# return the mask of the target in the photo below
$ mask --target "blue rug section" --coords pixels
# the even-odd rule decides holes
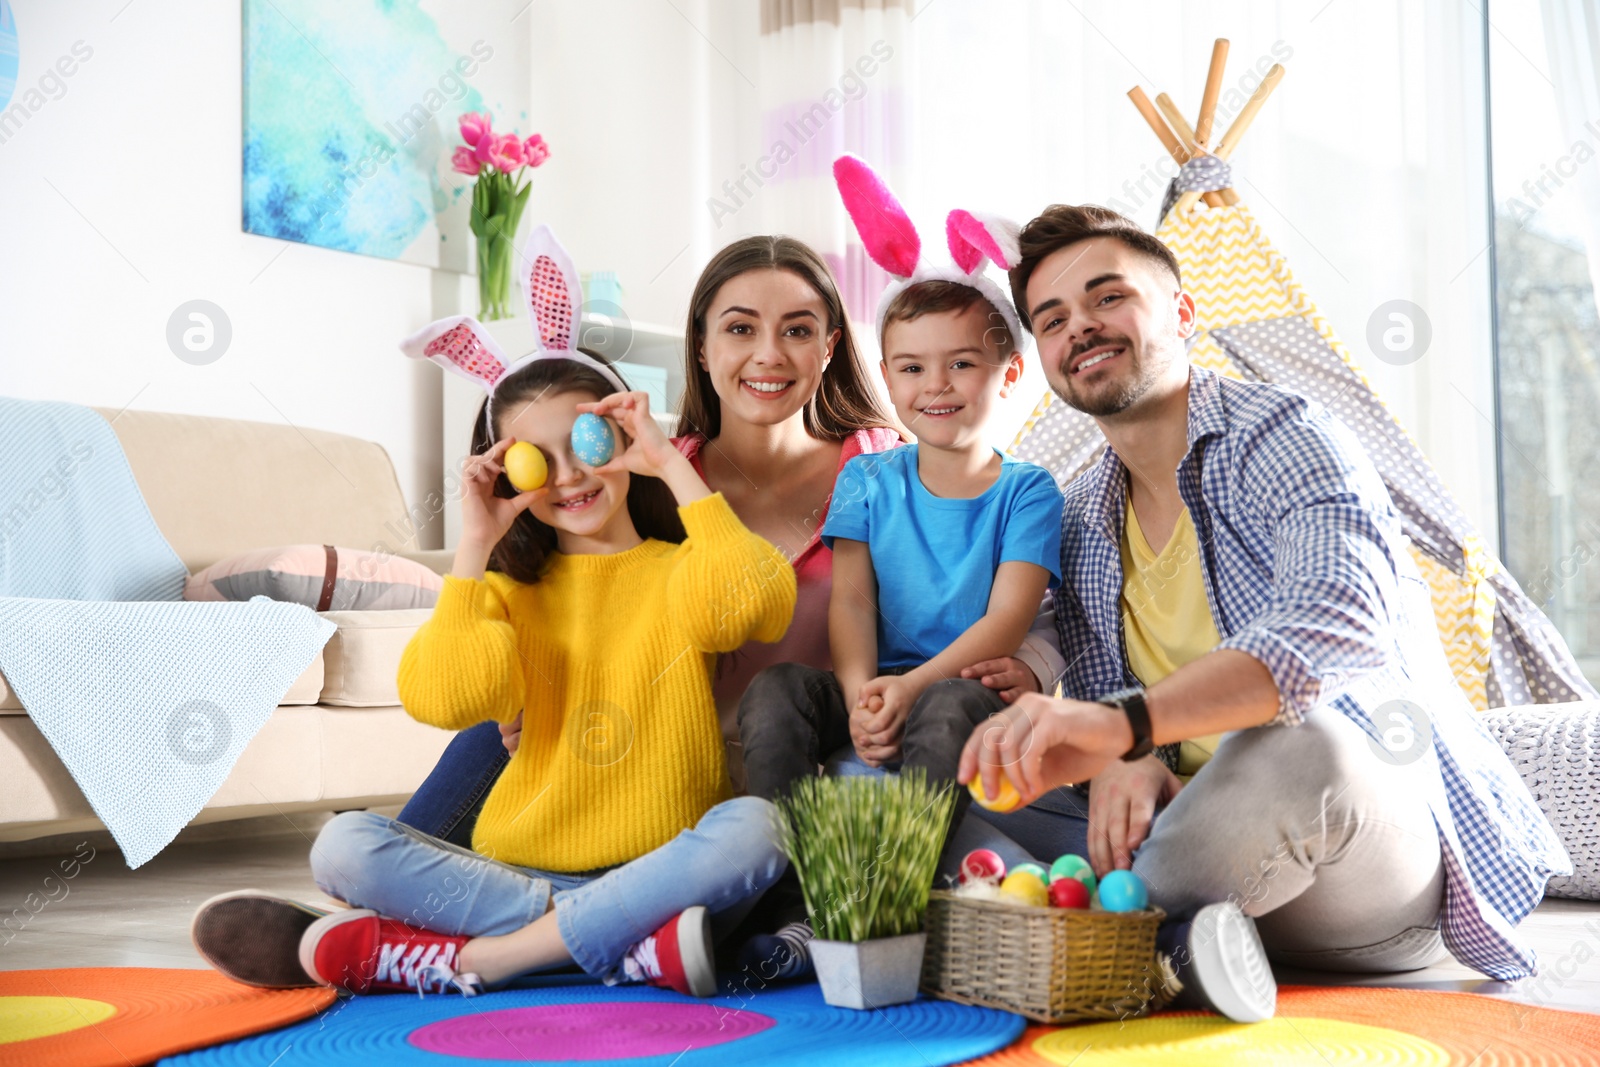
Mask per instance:
[[[171,1067],[309,1067],[313,1065],[369,1063],[392,1067],[460,1065],[465,1063],[524,1062],[573,1065],[620,1061],[639,1067],[827,1067],[873,1063],[877,1067],[945,1067],[992,1053],[1013,1043],[1026,1026],[1021,1016],[922,997],[908,1005],[865,1012],[827,1007],[815,982],[750,993],[725,984],[721,995],[703,1000],[642,986],[608,987],[581,979],[541,980],[470,999],[452,995],[417,996],[392,994],[342,999],[319,1015],[294,1026],[159,1061]],[[424,1051],[407,1041],[413,1032],[442,1020],[519,1008],[595,1003],[682,1004],[708,1006],[722,1012],[756,1013],[776,1022],[769,1029],[710,1047],[607,1061],[597,1059],[542,1059],[536,1039],[518,1043],[518,1060],[470,1058]]]

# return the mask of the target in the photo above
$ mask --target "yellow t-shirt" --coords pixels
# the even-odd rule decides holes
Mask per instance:
[[[1171,539],[1158,555],[1149,545],[1139,525],[1130,499],[1126,505],[1124,534],[1120,545],[1124,576],[1121,604],[1125,647],[1130,669],[1147,688],[1196,658],[1212,650],[1222,641],[1210,612],[1195,527],[1187,508],[1181,513]],[[1220,739],[1220,734],[1185,740],[1180,747],[1178,775],[1186,780],[1204,766]]]

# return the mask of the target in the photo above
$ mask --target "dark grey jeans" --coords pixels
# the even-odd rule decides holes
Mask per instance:
[[[740,701],[738,716],[749,793],[769,801],[789,794],[795,780],[815,776],[825,763],[842,773],[882,773],[852,759],[830,759],[842,751],[854,755],[848,729],[848,710],[840,685],[833,673],[793,663],[768,667],[753,678]],[[1043,856],[1086,851],[1086,813],[1075,793],[1059,813],[1043,803],[1008,816],[971,808],[968,791],[959,788],[951,826],[936,875],[937,886],[952,882],[967,851],[987,847],[999,853],[1008,867]],[[975,680],[953,679],[936,683],[925,691],[910,711],[903,738],[901,766],[923,766],[933,782],[954,781],[961,751],[976,725],[1004,706],[999,695]],[[752,926],[768,930],[806,918],[804,902],[792,869],[768,893]]]
[[[753,678],[740,701],[738,719],[749,794],[769,800],[788,795],[795,780],[813,777],[834,752],[851,745],[848,705],[835,674],[800,664],[788,663],[767,668]],[[948,679],[930,684],[911,708],[905,726],[901,749],[901,767],[923,767],[931,783],[954,782],[961,752],[975,726],[1005,706],[999,695],[975,679]],[[959,823],[971,801],[966,790],[958,790],[952,825]]]

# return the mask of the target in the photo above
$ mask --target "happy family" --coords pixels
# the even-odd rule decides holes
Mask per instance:
[[[539,348],[514,362],[467,316],[434,322],[401,347],[478,382],[486,392],[462,484],[462,535],[437,605],[402,657],[398,691],[413,718],[459,733],[399,818],[349,811],[327,822],[310,854],[317,885],[350,908],[330,911],[256,891],[228,892],[201,905],[192,928],[198,950],[221,971],[252,985],[475,993],[536,971],[575,966],[609,983],[645,982],[704,997],[716,992],[718,966],[778,982],[811,974],[805,904],[773,831],[774,801],[807,776],[924,770],[932,782],[979,783],[986,799],[1014,786],[1023,804],[1001,814],[958,794],[939,870],[944,885],[971,849],[991,848],[1009,865],[1075,851],[1099,873],[1131,868],[1168,916],[1159,934],[1192,1003],[1244,1022],[1272,1015],[1276,994],[1269,963],[1345,972],[1414,970],[1449,957],[1502,981],[1534,973],[1534,955],[1514,929],[1568,860],[1552,829],[1452,678],[1391,497],[1350,431],[1324,408],[1280,387],[1228,380],[1187,361],[1198,314],[1171,249],[1123,216],[1098,206],[1052,206],[1024,226],[956,210],[946,224],[951,262],[926,252],[903,209],[868,165],[846,155],[833,173],[868,254],[892,276],[875,320],[891,414],[881,408],[829,267],[805,243],[783,236],[744,237],[714,255],[690,297],[679,435],[670,439],[613,368],[579,349],[578,272],[546,227],[531,235],[520,266]],[[1029,338],[1055,397],[1094,418],[1110,447],[1062,492],[1053,473],[988,445],[996,404],[1018,386]],[[1384,757],[1373,713],[1398,698],[1427,709],[1433,744],[1412,761]],[[510,450],[535,448],[535,488],[512,487]],[[1009,274],[1009,293],[984,274],[989,261]]]

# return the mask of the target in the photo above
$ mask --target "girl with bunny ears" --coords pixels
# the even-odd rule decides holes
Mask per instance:
[[[571,347],[578,327],[577,275],[563,248],[540,226],[524,246],[523,281],[540,349],[513,364],[469,317],[441,320],[404,343],[403,350],[478,381],[488,394],[462,496],[462,537],[434,614],[407,646],[399,671],[399,694],[410,715],[450,731],[524,714],[521,744],[487,798],[468,851],[371,812],[344,812],[325,825],[311,853],[312,872],[322,890],[353,908],[324,916],[262,894],[230,894],[204,904],[195,929],[203,953],[234,978],[263,985],[323,984],[353,991],[453,989],[469,994],[529,972],[572,963],[608,982],[643,981],[704,997],[715,992],[711,921],[730,929],[786,866],[772,838],[772,805],[756,797],[731,798],[710,678],[714,657],[750,640],[777,641],[790,623],[795,600],[794,572],[772,545],[749,532],[651,418],[646,393],[628,391],[613,370]],[[517,440],[535,444],[549,467],[547,484],[520,494],[501,487],[505,452]],[[603,418],[619,440],[615,458],[597,467],[578,459],[573,425],[587,413]],[[251,928],[283,932],[247,942],[226,933]],[[657,506],[664,491],[677,501],[676,523]]]

